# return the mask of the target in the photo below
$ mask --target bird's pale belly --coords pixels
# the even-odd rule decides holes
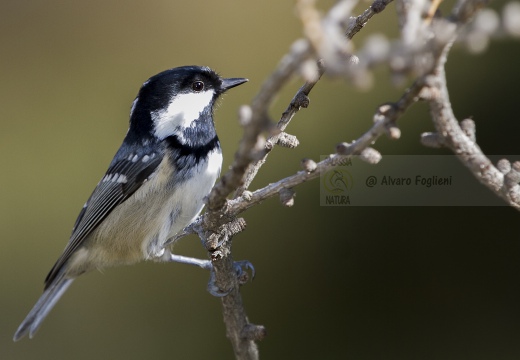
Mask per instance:
[[[208,166],[206,162],[199,164],[198,170],[192,180],[176,185],[173,189],[163,185],[161,179],[165,174],[158,173],[159,180],[146,182],[139,193],[147,195],[138,197],[133,196],[125,201],[125,206],[117,206],[99,227],[89,237],[85,244],[71,259],[71,270],[78,273],[111,266],[135,263],[144,260],[156,258],[163,254],[165,242],[179,232],[196,218],[204,206],[204,197],[210,192],[219,172],[208,171]],[[168,193],[165,189],[171,189]]]

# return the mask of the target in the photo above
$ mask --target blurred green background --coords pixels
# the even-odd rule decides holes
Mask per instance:
[[[0,1],[0,185],[0,359],[231,359],[232,353],[221,318],[220,301],[206,293],[207,271],[176,264],[147,263],[89,274],[80,278],[63,297],[34,339],[13,343],[12,335],[41,293],[44,278],[65,245],[76,216],[122,141],[127,128],[129,107],[142,81],[161,70],[187,64],[209,65],[227,77],[249,77],[250,83],[229,92],[215,115],[228,167],[241,134],[236,115],[238,106],[248,103],[293,41],[302,34],[292,1],[76,1],[20,1]],[[269,336],[259,345],[263,359],[512,359],[520,357],[520,248],[518,211],[505,207],[319,207],[319,181],[299,186],[294,208],[282,208],[277,200],[270,200],[244,214],[249,228],[234,239],[234,258],[250,260],[256,266],[257,278],[242,289],[250,321],[267,326]],[[478,142],[486,153],[520,155],[518,105],[520,42],[498,39],[485,54],[471,55],[459,47],[453,50],[447,67],[452,104],[459,119],[472,115],[476,122]],[[251,188],[255,189],[298,170],[301,157],[316,159],[333,151],[336,142],[353,140],[371,125],[373,112],[379,104],[397,99],[404,89],[391,87],[387,70],[378,69],[374,88],[362,93],[344,81],[324,78],[312,92],[310,108],[299,113],[289,129],[302,143],[296,150],[276,149]],[[426,104],[417,104],[401,119],[402,139],[394,142],[382,137],[375,146],[384,154],[446,154],[442,151],[424,148],[419,143],[419,134],[433,129]],[[391,37],[397,33],[393,4],[382,15],[375,17],[354,41],[359,48],[366,35],[380,30]],[[283,111],[302,80],[295,80],[282,92],[272,110],[274,119]],[[206,256],[196,237],[182,240],[176,247],[178,253],[201,257]],[[493,197],[483,186],[475,196]],[[320,7],[327,9],[334,1],[321,1]],[[360,12],[369,5],[364,3],[356,9]]]

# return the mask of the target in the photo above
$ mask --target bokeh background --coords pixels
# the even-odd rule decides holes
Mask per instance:
[[[161,70],[187,64],[209,65],[228,77],[249,77],[250,83],[229,92],[215,115],[228,167],[241,134],[236,115],[238,106],[248,103],[293,41],[302,35],[291,1],[111,1],[20,1],[0,1],[0,360],[51,359],[230,359],[233,355],[221,320],[220,301],[206,293],[207,271],[177,264],[146,263],[89,274],[80,278],[63,297],[34,339],[13,343],[12,335],[41,293],[43,279],[65,245],[76,216],[122,141],[132,100],[142,82]],[[244,214],[249,228],[234,239],[234,257],[251,261],[258,271],[255,280],[242,288],[250,321],[267,326],[269,336],[259,345],[263,359],[511,359],[520,358],[520,265],[519,212],[506,207],[320,207],[318,180],[298,187],[295,207],[288,209],[272,199]],[[452,51],[447,68],[450,93],[456,116],[475,118],[479,144],[487,154],[520,154],[518,103],[520,41],[495,40],[486,52],[474,56],[459,46]],[[256,188],[298,171],[301,157],[316,159],[333,151],[336,142],[353,140],[369,127],[376,106],[397,99],[404,89],[392,87],[388,71],[384,67],[376,70],[374,88],[361,92],[345,81],[324,78],[312,92],[310,108],[299,113],[289,129],[302,143],[296,150],[276,149],[251,188]],[[446,154],[419,145],[419,134],[433,129],[426,104],[417,104],[401,119],[402,138],[395,142],[382,137],[375,146],[384,154]],[[393,3],[354,39],[359,47],[367,35],[378,31],[394,37],[397,29]],[[302,80],[296,79],[281,93],[271,112],[274,119],[283,111]],[[196,237],[182,240],[176,247],[177,253],[201,257],[206,256]],[[483,186],[473,196],[493,196]],[[324,10],[334,1],[318,2]],[[364,3],[356,9],[360,12],[369,5]],[[504,2],[493,3],[498,10]]]

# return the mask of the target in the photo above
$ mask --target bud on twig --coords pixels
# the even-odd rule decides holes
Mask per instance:
[[[308,173],[311,173],[315,171],[317,167],[317,166],[316,162],[311,159],[306,158],[301,160],[301,165],[304,170]]]
[[[378,122],[383,121],[388,117],[390,116],[392,111],[394,111],[395,105],[396,104],[391,103],[387,103],[380,106],[379,107],[374,115],[373,120],[374,122]]]
[[[276,142],[277,145],[288,148],[294,148],[298,146],[299,142],[296,136],[288,134],[284,132],[280,133],[278,138]]]
[[[421,144],[427,147],[436,148],[441,148],[443,145],[442,140],[438,133],[428,132],[426,132],[421,134],[421,138],[420,140]]]
[[[401,130],[397,127],[396,123],[390,123],[386,128],[386,133],[388,137],[392,140],[397,140],[400,138],[401,134]]]
[[[508,188],[512,188],[514,186],[519,184],[520,182],[520,162],[517,161],[512,164],[511,170],[505,175],[505,183]]]
[[[507,174],[510,170],[511,172],[511,163],[506,159],[500,159],[497,164],[497,167],[500,172],[504,174]]]
[[[360,159],[370,164],[376,165],[382,158],[382,156],[378,151],[373,148],[370,148],[370,147],[363,150],[360,155]]]
[[[475,122],[471,119],[468,118],[461,121],[460,126],[463,131],[465,134],[471,141],[476,142],[476,127]]]
[[[295,193],[292,189],[284,188],[279,192],[280,198],[280,200],[284,206],[288,207],[292,207],[294,204],[294,199]]]
[[[347,155],[349,154],[348,151],[350,144],[346,142],[341,142],[343,143],[339,143],[336,147],[336,153],[339,155]]]
[[[251,201],[252,199],[252,192],[247,190],[246,190],[242,193],[242,197],[247,201]]]

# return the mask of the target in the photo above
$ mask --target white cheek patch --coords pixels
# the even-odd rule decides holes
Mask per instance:
[[[214,90],[210,90],[197,93],[180,94],[173,98],[166,110],[155,111],[150,114],[155,124],[155,134],[159,139],[163,139],[177,132],[182,129],[190,127],[194,120],[198,119],[200,114],[205,108],[211,104],[214,94]]]
[[[214,150],[208,154],[208,161],[207,170],[206,170],[208,174],[215,177],[215,179],[219,176],[221,169],[223,157],[221,152],[218,150]]]

